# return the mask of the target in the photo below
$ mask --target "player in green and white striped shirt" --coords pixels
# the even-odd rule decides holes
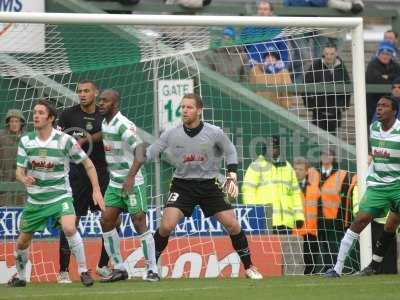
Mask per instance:
[[[325,277],[340,277],[348,253],[361,232],[374,218],[385,217],[390,208],[391,212],[386,222],[383,236],[384,243],[390,243],[390,239],[393,239],[396,229],[400,219],[400,121],[396,118],[398,107],[397,101],[389,96],[382,96],[378,102],[376,110],[379,121],[372,123],[370,130],[370,141],[373,159],[367,179],[367,189],[361,200],[356,218],[347,231],[341,242],[337,260],[334,268],[328,270]],[[388,247],[385,244],[383,248]]]
[[[135,185],[129,184],[130,180],[128,173],[134,159],[134,153],[136,146],[142,142],[140,138],[137,134],[135,125],[119,112],[119,103],[120,97],[118,92],[114,90],[105,90],[100,94],[99,111],[105,118],[102,124],[102,138],[106,155],[106,159],[110,175],[110,182],[105,195],[106,210],[102,215],[102,224],[104,243],[106,250],[114,265],[114,270],[110,276],[101,280],[104,282],[111,282],[128,279],[128,274],[124,266],[119,246],[119,237],[115,227],[116,222],[120,213],[125,210],[129,212],[136,231],[140,236],[143,251],[147,267],[147,273],[144,279],[148,281],[159,281],[155,256],[154,239],[146,224],[147,202],[143,173],[138,173],[135,178]]]
[[[71,251],[75,255],[82,283],[86,286],[93,286],[93,280],[88,272],[82,238],[76,229],[75,220],[76,220],[71,191],[68,180],[68,164],[70,159],[77,163],[83,164],[93,187],[93,200],[104,210],[104,203],[98,182],[96,171],[91,161],[86,155],[74,138],[53,128],[56,117],[56,110],[47,100],[39,100],[33,108],[33,115],[35,132],[30,132],[21,138],[18,149],[16,178],[26,186],[28,195],[27,202],[22,213],[19,236],[16,245],[16,253],[15,253],[17,273],[8,283],[11,287],[22,287],[26,285],[26,264],[28,260],[28,248],[35,232],[44,230],[49,219],[53,219],[60,224],[67,238]]]

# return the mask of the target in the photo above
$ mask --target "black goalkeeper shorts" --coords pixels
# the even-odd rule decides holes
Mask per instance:
[[[212,216],[219,212],[232,209],[231,204],[225,200],[224,194],[220,185],[216,179],[206,179],[202,180],[173,178],[170,189],[170,193],[167,201],[164,207],[174,207],[180,209],[186,217],[190,217],[195,206],[199,205],[206,217]]]
[[[70,184],[72,191],[74,208],[77,216],[87,216],[89,209],[93,212],[100,210],[99,206],[95,205],[94,204],[92,196],[92,186],[89,178],[86,173],[79,172],[70,172],[69,177]],[[109,175],[106,169],[102,170],[97,170],[97,173],[100,187],[103,197],[109,183]]]

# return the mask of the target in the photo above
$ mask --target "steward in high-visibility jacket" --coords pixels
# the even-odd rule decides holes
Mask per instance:
[[[323,258],[324,269],[321,271],[324,272],[336,262],[336,258],[339,248],[340,242],[344,235],[345,230],[346,198],[350,183],[349,173],[345,170],[339,169],[338,165],[335,161],[335,153],[333,149],[329,148],[321,151],[321,166],[319,170],[321,175],[320,180],[320,191],[321,195],[318,206],[318,238],[321,243],[321,251],[324,253]]]
[[[320,196],[319,181],[320,183],[320,175],[318,171],[314,168],[310,167],[307,172],[307,175],[305,179],[304,183],[299,181],[299,185],[301,189],[301,194],[303,201],[305,221],[302,227],[293,231],[293,234],[298,235],[302,235],[304,236],[310,234],[316,236],[318,235],[317,221],[318,213],[318,200]]]
[[[303,157],[298,157],[294,159],[293,165],[302,193],[305,217],[305,222],[301,228],[293,230],[293,234],[296,235],[301,236],[303,240],[303,258],[305,266],[304,274],[313,274],[317,272],[317,266],[320,257],[318,241],[317,237],[318,235],[317,222],[318,202],[320,195],[319,187],[320,175],[317,170],[309,166],[309,162]]]
[[[272,222],[272,226],[277,229],[286,229],[290,230],[296,227],[296,224],[303,223],[304,219],[304,213],[302,200],[298,183],[294,170],[290,163],[286,161],[269,161],[261,154],[254,162],[252,162],[246,171],[242,188],[244,204],[271,204],[273,209]]]

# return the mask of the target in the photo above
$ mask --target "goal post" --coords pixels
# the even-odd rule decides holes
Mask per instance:
[[[204,119],[223,128],[236,145],[239,157],[239,177],[241,186],[245,171],[262,143],[274,135],[282,135],[284,141],[281,146],[290,159],[313,148],[332,146],[339,150],[345,169],[353,172],[352,165],[356,165],[360,192],[364,191],[367,171],[367,155],[368,143],[366,119],[364,53],[362,18],[239,17],[231,16],[134,15],[47,13],[0,13],[0,23],[3,27],[5,36],[0,35],[0,43],[19,45],[18,34],[9,38],[7,24],[21,24],[15,27],[16,33],[33,30],[31,35],[41,36],[42,47],[34,52],[9,50],[0,47],[0,93],[7,99],[4,107],[21,109],[28,121],[28,128],[32,130],[31,115],[33,99],[47,96],[61,109],[79,103],[75,91],[80,79],[91,79],[102,88],[115,88],[121,91],[121,110],[138,126],[140,135],[145,141],[152,142],[164,130],[180,121],[179,101],[184,92],[197,92],[205,98]],[[294,102],[294,109],[285,109],[268,100],[242,77],[238,79],[222,74],[229,66],[222,59],[222,53],[234,58],[248,74],[249,63],[242,60],[242,46],[255,42],[262,42],[265,35],[249,39],[239,36],[227,46],[220,42],[225,26],[241,29],[247,26],[279,28],[268,39],[282,38],[301,46],[306,38],[316,39],[322,29],[334,33],[344,31],[351,33],[352,73],[355,133],[344,131],[345,139],[332,135],[312,124],[302,103],[301,96],[307,86],[304,82],[260,84],[283,99],[290,93]],[[226,252],[219,256],[219,249],[226,247],[222,228],[213,220],[206,219],[197,209],[193,218],[184,220],[176,229],[169,247],[163,257],[163,275],[174,277],[218,276],[226,266],[230,266],[232,276],[239,276],[240,263],[234,253]],[[297,264],[281,253],[287,241],[269,234],[268,227],[272,217],[268,214],[269,208],[242,205],[240,197],[235,206],[238,217],[244,226],[248,226],[251,247],[258,247],[256,251],[272,260],[271,265]],[[148,177],[148,190],[154,208],[148,213],[150,227],[153,231],[160,218],[160,208],[167,194],[173,163],[168,156],[163,156],[160,161],[146,166]],[[124,216],[122,224],[123,251],[127,257],[130,275],[137,276],[142,273],[135,266],[141,258],[137,243],[130,239],[134,232],[128,218]],[[7,229],[21,211],[6,210],[0,216],[4,220],[0,225],[0,261],[10,261],[12,244],[16,234]],[[53,280],[58,267],[52,262],[48,262],[42,252],[43,242],[32,247],[33,269],[38,263],[48,276],[36,275],[35,280]],[[316,57],[311,46],[306,45],[296,48],[308,57],[300,55],[296,62],[300,69],[292,72],[304,73],[311,60]],[[372,255],[370,233],[364,230],[361,241],[361,266],[367,266]],[[99,237],[98,216],[91,215],[80,224],[87,237]],[[342,88],[331,82],[323,82],[328,94],[348,94]],[[299,240],[288,239],[289,245],[296,245],[296,256],[302,252]],[[54,237],[53,232],[46,232],[41,237]],[[353,133],[355,137],[355,146],[348,141]],[[6,109],[0,106],[0,116],[4,116]],[[187,269],[186,262],[190,262],[193,268]],[[344,122],[351,122],[345,115]]]

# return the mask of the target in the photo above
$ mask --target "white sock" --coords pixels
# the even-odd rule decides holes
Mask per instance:
[[[25,280],[26,282],[26,266],[28,259],[28,249],[21,250],[17,249],[14,254],[16,262],[16,267],[18,274],[18,278],[21,280]]]
[[[334,269],[339,275],[341,274],[344,267],[344,264],[347,256],[355,241],[357,241],[360,235],[348,229],[345,234],[341,242],[337,259]]]
[[[375,254],[373,254],[372,259],[374,261],[380,263],[383,261],[383,257],[379,256]]]
[[[71,252],[75,257],[76,261],[78,265],[78,270],[79,274],[83,273],[88,271],[86,262],[86,258],[84,248],[83,241],[79,233],[77,231],[73,236],[67,237],[69,236],[66,236]]]
[[[143,252],[146,264],[149,270],[153,271],[154,273],[158,273],[158,270],[155,255],[155,245],[153,235],[149,232],[151,231],[147,231],[141,235],[140,238]]]
[[[118,233],[116,229],[115,228],[112,230],[107,232],[103,232],[104,245],[107,252],[112,261],[114,269],[125,270],[124,264],[123,263],[123,259],[120,250],[120,241]]]

